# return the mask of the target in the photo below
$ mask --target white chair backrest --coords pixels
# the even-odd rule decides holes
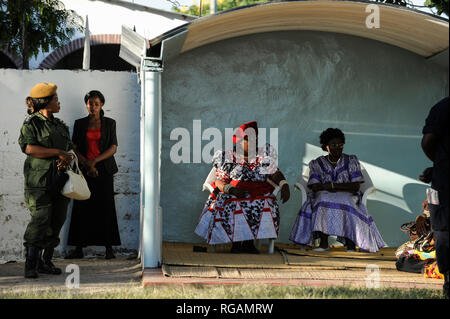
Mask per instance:
[[[307,184],[309,180],[310,171],[309,166],[305,166],[304,169],[303,174],[302,172],[302,177],[301,177]]]
[[[209,190],[210,192],[212,188],[210,184],[216,180],[216,168],[213,166],[206,179],[205,178],[205,182],[203,184],[202,191]]]

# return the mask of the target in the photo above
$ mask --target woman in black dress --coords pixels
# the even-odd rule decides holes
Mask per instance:
[[[82,247],[93,246],[106,246],[105,259],[115,258],[112,246],[121,246],[114,199],[114,193],[113,176],[118,170],[114,157],[117,149],[116,124],[115,120],[104,116],[103,107],[105,99],[102,93],[94,90],[87,93],[84,99],[89,116],[75,121],[72,140],[75,145],[75,150],[82,168],[83,173],[86,178],[91,194],[90,199],[83,201],[74,200],[68,239],[68,245],[76,246],[76,249],[66,256],[67,259],[78,258],[84,258]]]

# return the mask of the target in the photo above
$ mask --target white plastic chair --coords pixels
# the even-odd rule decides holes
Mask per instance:
[[[364,183],[361,183],[360,190],[363,194],[362,198],[362,202],[366,207],[367,203],[367,199],[369,195],[376,192],[376,188],[375,188],[371,179],[367,171],[364,166],[360,163],[361,172],[364,178]],[[305,166],[302,174],[298,182],[294,184],[294,189],[301,191],[301,207],[305,203],[307,196],[311,191],[311,190],[307,185],[309,178],[309,167]],[[329,236],[329,245],[342,245],[336,239],[338,238],[335,236]]]
[[[214,191],[214,188],[210,184],[216,180],[216,169],[217,168],[213,167],[207,177],[202,187],[202,191],[209,191],[210,193]],[[274,253],[274,239],[269,239],[269,247],[268,251],[270,255]],[[279,191],[279,187],[271,181],[269,180],[267,181],[275,188],[273,192],[271,193],[276,197]],[[262,240],[255,240],[257,241],[256,246],[260,249]],[[215,250],[215,246],[213,246],[213,251]]]

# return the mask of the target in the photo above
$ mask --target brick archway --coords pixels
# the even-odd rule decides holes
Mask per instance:
[[[17,69],[22,69],[22,62],[21,58],[16,56],[5,49],[1,50],[0,51],[2,53],[11,60],[11,62],[15,65]]]
[[[39,68],[42,69],[50,69],[54,67],[56,63],[69,54],[77,50],[84,48],[84,42],[85,38],[83,37],[74,40],[62,47],[55,50],[50,54],[40,63]],[[121,40],[121,34],[100,34],[90,36],[90,46],[108,44],[120,44]]]

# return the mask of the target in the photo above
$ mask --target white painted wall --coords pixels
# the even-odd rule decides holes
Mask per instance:
[[[71,135],[75,119],[88,116],[83,99],[88,90],[98,89],[105,95],[106,101],[104,107],[105,115],[117,120],[118,150],[115,156],[120,171],[115,176],[115,196],[119,227],[123,249],[138,249],[139,237],[139,132],[140,88],[135,73],[125,72],[118,72],[51,70],[37,70],[25,71],[9,69],[0,69],[0,95],[2,103],[0,103],[0,141],[0,264],[10,260],[22,260],[23,236],[29,217],[29,212],[24,203],[23,194],[23,163],[26,157],[21,151],[17,142],[21,125],[27,115],[24,100],[33,86],[40,82],[51,82],[58,85],[58,94],[61,104],[61,111],[56,116],[64,121],[69,126]],[[57,250],[58,254],[65,248],[67,225],[67,221],[61,233],[62,242]],[[102,247],[94,248],[103,251]]]

